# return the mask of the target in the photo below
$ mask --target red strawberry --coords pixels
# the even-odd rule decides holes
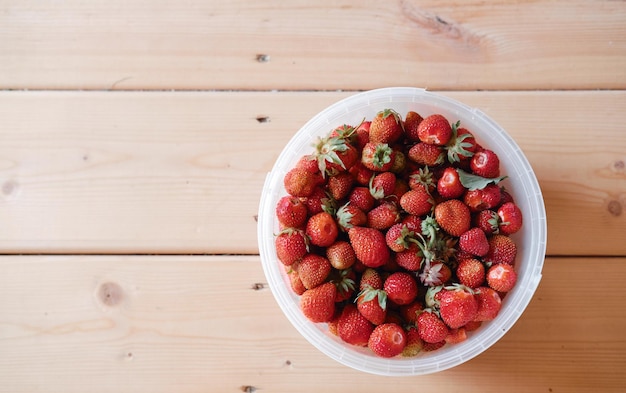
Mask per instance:
[[[352,247],[348,241],[338,240],[326,249],[326,256],[330,263],[333,268],[342,270],[351,267],[356,261],[356,256]]]
[[[516,283],[517,279],[517,274],[514,269],[512,265],[506,264],[503,263],[491,266],[488,271],[486,277],[487,283],[490,287],[496,291],[501,292],[508,292],[513,289]]]
[[[276,207],[276,215],[279,222],[282,226],[287,227],[299,228],[303,226],[306,220],[308,211],[306,205],[298,198],[288,195],[280,198]]]
[[[420,140],[425,143],[435,145],[442,146],[448,143],[452,136],[452,128],[448,120],[443,116],[439,114],[435,114],[428,116],[419,124],[417,132]]]
[[[413,302],[417,296],[418,292],[417,284],[414,278],[411,274],[404,272],[395,272],[388,276],[384,283],[383,288],[387,294],[389,300],[398,305],[404,305]]]
[[[436,166],[441,164],[445,161],[445,156],[443,150],[441,146],[434,145],[420,142],[411,147],[408,152],[408,158],[412,161],[416,163],[422,165],[431,166]]]
[[[419,336],[424,342],[431,343],[437,343],[445,340],[449,333],[449,329],[445,323],[436,315],[428,310],[420,314],[417,318],[417,327]]]
[[[364,227],[354,227],[349,229],[348,233],[350,241],[356,254],[358,260],[368,267],[379,267],[385,264],[390,257],[390,252],[386,244],[385,237],[383,233],[376,229]]]
[[[409,304],[400,306],[399,310],[401,314],[402,319],[408,324],[416,324],[418,316],[423,310],[423,305],[420,301],[416,300]]]
[[[389,228],[400,221],[401,218],[400,213],[396,204],[392,202],[385,202],[374,208],[367,213],[367,225],[372,228],[382,230],[388,229]]]
[[[489,244],[486,236],[484,231],[479,228],[475,227],[463,233],[459,238],[459,242],[458,242],[460,250],[476,256],[484,256],[489,250]]]
[[[494,319],[498,314],[501,308],[501,298],[497,291],[485,286],[477,288],[475,296],[477,299],[479,307],[478,308],[478,312],[475,321],[489,321]]]
[[[351,268],[339,270],[337,269],[333,269],[329,277],[329,281],[335,285],[337,289],[337,293],[335,298],[335,302],[342,302],[352,297],[355,291],[356,287],[356,274]]]
[[[342,311],[337,323],[337,331],[340,338],[347,343],[358,346],[367,346],[368,341],[371,334],[374,329],[374,325],[369,321],[360,313],[355,305],[351,304],[347,304]]]
[[[433,287],[445,284],[447,282],[451,279],[452,274],[450,268],[442,262],[434,262],[425,264],[423,271],[419,275],[420,280],[425,286],[429,287]]]
[[[373,170],[369,169],[361,162],[358,162],[350,168],[349,172],[353,177],[357,185],[365,186],[369,185],[370,180],[375,172]]]
[[[383,289],[383,281],[379,273],[376,269],[370,268],[366,268],[364,272],[362,273],[359,285],[359,290],[361,291],[369,287],[375,289]]]
[[[358,161],[358,150],[348,142],[345,138],[330,136],[325,138],[319,138],[315,146],[314,156],[317,162],[320,173],[324,176],[327,174],[332,176],[340,172],[346,171]]]
[[[470,259],[464,259],[460,261],[458,265],[456,270],[456,274],[460,284],[466,286],[470,288],[476,288],[480,286],[484,283],[485,279],[485,268],[481,261],[477,259],[472,258]]]
[[[415,142],[419,142],[418,129],[419,124],[421,123],[423,119],[421,115],[413,111],[408,111],[405,117],[404,124],[404,128],[406,137],[411,141]]]
[[[432,193],[436,187],[436,183],[433,177],[433,173],[427,168],[429,167],[424,167],[412,172],[409,176],[408,184],[410,189],[417,189],[421,188],[425,189],[428,193]]]
[[[424,259],[420,251],[414,247],[403,251],[397,252],[395,256],[397,265],[407,270],[415,272],[419,270],[421,266]]]
[[[318,184],[318,179],[315,174],[300,168],[296,167],[287,172],[284,178],[284,187],[288,194],[297,197],[306,197],[312,194],[314,189]]]
[[[307,155],[303,155],[296,164],[295,167],[303,169],[316,175],[321,181],[322,178],[317,162],[315,155],[311,154]]]
[[[374,206],[376,201],[370,191],[369,187],[354,187],[351,192],[349,196],[349,200],[351,205],[357,207],[364,212],[371,210]]]
[[[337,224],[342,231],[347,231],[354,226],[364,226],[367,222],[367,217],[365,213],[360,209],[354,205],[349,202],[337,209],[336,217],[337,219]]]
[[[498,157],[494,151],[486,149],[484,149],[475,153],[474,154],[470,162],[470,166],[473,173],[480,176],[487,178],[495,178],[500,176],[500,162]]]
[[[302,295],[307,289],[306,288],[302,282],[297,271],[297,270],[289,268],[287,272],[293,292],[298,295]]]
[[[338,235],[338,227],[333,217],[329,213],[321,212],[309,218],[306,227],[306,233],[309,237],[312,244],[323,247],[329,246],[334,242]]]
[[[446,147],[449,162],[452,163],[465,162],[471,158],[476,150],[477,147],[475,139],[471,132],[464,128],[458,128],[460,122],[457,122],[453,127],[453,135]]]
[[[501,198],[501,193],[499,187],[494,184],[490,184],[481,189],[469,190],[465,193],[463,200],[465,204],[469,207],[472,212],[476,212],[487,209],[492,209],[499,205]]]
[[[347,197],[351,191],[354,181],[354,179],[350,173],[346,172],[341,172],[333,176],[329,177],[328,182],[328,189],[331,196],[336,200],[341,200]]]
[[[434,201],[431,195],[423,188],[417,188],[419,189],[410,190],[403,195],[400,199],[400,205],[404,211],[410,214],[417,216],[421,216],[430,212],[434,205]]]
[[[395,111],[391,109],[386,109],[378,113],[371,122],[369,133],[369,141],[375,143],[391,143],[395,142],[401,138],[403,134],[402,121],[400,115]]]
[[[305,198],[304,197],[304,202],[307,207],[309,216],[312,216],[323,211],[325,207],[330,203],[330,198],[322,187],[318,186],[319,187],[315,187],[311,195]]]
[[[482,230],[486,235],[490,235],[494,234],[499,233],[499,217],[495,211],[488,209],[484,209],[486,210],[482,210],[476,214],[473,221],[474,225]]]
[[[459,328],[455,329],[450,329],[449,333],[445,340],[446,343],[451,344],[456,344],[464,341],[468,338],[467,337],[466,331],[464,327]]]
[[[368,320],[375,325],[379,325],[385,322],[386,314],[386,305],[387,295],[385,291],[368,287],[361,291],[358,295],[356,300],[357,304],[357,308],[362,315]]]
[[[411,215],[409,214],[404,217],[401,222],[411,231],[417,232],[421,232],[421,225],[422,221],[420,217],[415,215]]]
[[[479,321],[475,320],[467,323],[464,327],[467,333],[468,332],[474,331],[478,329],[478,328],[482,326],[482,321]]]
[[[376,354],[381,357],[390,358],[401,354],[407,343],[407,338],[403,328],[396,323],[385,323],[376,327],[370,336],[368,342],[368,347]]]
[[[483,257],[483,261],[492,264],[509,264],[513,266],[517,252],[517,247],[513,240],[507,236],[499,234],[496,234],[488,239],[489,247],[488,253]]]
[[[446,341],[444,340],[441,341],[437,343],[424,343],[422,350],[424,352],[431,352],[441,348],[442,347],[446,344]]]
[[[402,357],[413,357],[418,355],[422,350],[424,343],[422,339],[420,338],[418,330],[415,326],[410,326],[406,331],[407,339],[407,343],[402,353]]]
[[[328,277],[332,268],[328,259],[318,254],[310,253],[303,257],[297,267],[299,276],[307,290],[321,285]]]
[[[303,258],[309,252],[308,239],[302,230],[291,228],[286,228],[276,236],[275,241],[276,252],[278,258],[284,265],[289,266]]]
[[[330,321],[333,317],[335,313],[335,298],[337,289],[334,284],[328,282],[314,288],[306,290],[300,297],[300,306],[304,315],[311,321],[315,323],[326,322]]]
[[[442,319],[448,327],[453,329],[462,327],[467,323],[475,319],[478,311],[478,303],[470,289],[459,285],[456,289],[442,289],[436,296],[439,303],[439,311]]]
[[[522,213],[518,206],[512,202],[507,202],[500,206],[497,211],[500,221],[499,228],[501,234],[508,235],[518,232],[521,228],[523,223]]]
[[[447,167],[443,172],[437,183],[437,190],[440,195],[445,199],[450,199],[459,197],[467,190],[461,183],[459,179],[459,175],[457,171],[452,167]]]
[[[370,192],[375,199],[382,199],[393,194],[395,189],[396,183],[396,177],[394,173],[390,172],[383,172],[374,176],[371,181],[370,188]]]
[[[400,178],[396,180],[394,190],[392,196],[391,194],[391,199],[398,200],[400,199],[402,195],[410,190],[410,189],[406,180]]]
[[[377,143],[369,142],[363,147],[361,159],[361,163],[367,168],[373,171],[380,172],[388,171],[392,168],[395,158],[395,152],[387,143]]]
[[[387,245],[392,251],[397,252],[401,252],[410,248],[416,249],[417,245],[411,240],[415,235],[415,233],[409,229],[407,225],[402,223],[396,223],[388,229],[385,235]]]
[[[358,149],[362,150],[365,145],[369,142],[369,132],[371,125],[371,121],[363,121],[357,128],[355,132],[355,144]]]
[[[470,210],[464,203],[456,199],[451,199],[440,203],[435,206],[435,218],[439,226],[449,234],[453,236],[460,236],[466,231],[470,229],[471,221]]]

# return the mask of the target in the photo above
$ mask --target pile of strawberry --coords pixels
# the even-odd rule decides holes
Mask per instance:
[[[317,141],[312,154],[303,156],[284,178],[285,196],[278,201],[275,211],[281,228],[275,239],[276,253],[289,277],[293,291],[299,295],[302,312],[313,323],[327,323],[331,332],[349,344],[367,347],[380,357],[411,356],[465,340],[468,332],[495,318],[500,309],[502,299],[515,285],[517,278],[514,268],[517,246],[509,236],[522,228],[522,214],[511,195],[498,183],[507,176],[501,176],[499,158],[494,152],[480,145],[470,131],[438,114],[423,117],[410,110],[404,118],[393,109],[385,109],[372,119],[355,126],[343,125]]]

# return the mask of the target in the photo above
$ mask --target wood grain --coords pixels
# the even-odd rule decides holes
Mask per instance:
[[[258,253],[255,218],[264,179],[284,145],[308,119],[323,108],[350,93],[317,92],[1,92],[0,97],[0,252],[16,253]],[[625,92],[450,92],[446,95],[480,108],[507,129],[526,154],[540,181],[548,214],[548,253],[554,255],[625,255],[626,211],[626,138],[621,125],[626,123],[624,108]],[[589,246],[589,233],[596,234],[593,247]]]
[[[626,322],[626,292],[617,290],[626,278],[626,258],[547,258],[542,282],[526,312],[503,338],[487,351],[465,364],[437,374],[392,379],[354,371],[327,357],[302,338],[283,315],[268,288],[254,290],[255,284],[265,282],[258,256],[0,256],[0,277],[0,391],[16,393],[37,391],[92,392],[240,392],[243,386],[252,386],[260,391],[293,392],[296,385],[301,392],[340,391],[374,392],[384,390],[391,381],[401,392],[419,384],[428,385],[431,392],[447,392],[462,386],[466,392],[512,392],[547,391],[587,392],[601,386],[603,392],[616,392],[625,390],[626,342],[618,339]],[[580,294],[589,284],[589,266],[594,266],[594,275],[605,278],[602,286],[611,292],[610,296]]]
[[[400,0],[386,3],[383,8],[377,1],[325,0],[314,2],[265,0],[252,3],[241,1],[202,1],[145,0],[129,2],[121,0],[85,2],[74,0],[62,1],[0,0],[0,89],[172,89],[303,90],[366,89],[385,86],[407,85],[449,90],[498,89],[624,89],[626,85],[626,3],[618,1],[514,1],[482,2],[459,0],[445,2]]]

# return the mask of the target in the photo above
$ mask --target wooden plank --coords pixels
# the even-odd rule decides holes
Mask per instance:
[[[626,258],[547,258],[542,282],[525,313],[501,340],[481,355],[460,366],[440,373],[412,378],[388,378],[361,373],[343,366],[319,352],[301,336],[282,314],[269,289],[253,290],[254,284],[265,282],[258,256],[0,256],[0,277],[0,392],[172,392],[241,391],[244,386],[252,386],[260,391],[293,392],[296,385],[301,392],[338,391],[382,392],[391,381],[401,391],[407,391],[419,383],[433,392],[502,392],[552,391],[583,392],[592,391],[617,392],[626,390],[626,343],[622,338],[622,327],[626,322],[626,292],[621,290],[626,276]],[[581,289],[589,287],[590,265],[595,276],[602,277],[602,292],[595,295],[581,293]]]
[[[321,109],[350,93],[176,92],[4,92],[0,94],[0,252],[17,253],[258,253],[255,218],[264,179],[284,145],[302,124]],[[624,107],[626,92],[451,92],[446,94],[478,107],[498,121],[515,138],[531,162],[543,190],[548,216],[548,253],[555,255],[626,255],[623,236],[626,231],[626,137],[620,125],[626,123]],[[588,247],[591,236],[594,246]]]
[[[75,0],[62,1],[1,0],[0,8],[0,88],[17,89],[296,89],[365,89],[383,86],[414,85],[447,90],[482,89],[624,89],[626,85],[626,4],[618,1],[556,1],[542,0],[521,4],[517,2],[435,1],[398,1],[383,7],[377,2],[323,0],[315,2],[265,0],[260,2],[143,0],[130,2],[121,0],[86,2]]]

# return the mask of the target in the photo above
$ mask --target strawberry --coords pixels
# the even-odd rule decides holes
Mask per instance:
[[[372,268],[366,268],[363,272],[361,276],[359,286],[359,290],[361,291],[367,288],[379,289],[383,289],[383,282],[382,278],[377,270]]]
[[[423,256],[419,250],[415,249],[415,247],[411,247],[410,249],[404,250],[396,253],[395,258],[398,265],[406,270],[414,272],[418,271],[420,268],[424,259]]]
[[[422,339],[420,338],[418,330],[415,326],[410,326],[406,331],[407,341],[406,345],[401,354],[404,357],[413,357],[418,355],[422,350],[424,343]]]
[[[355,129],[355,146],[361,151],[365,145],[369,142],[369,131],[371,127],[371,121],[364,121]]]
[[[375,289],[371,287],[367,287],[360,292],[357,296],[356,303],[357,301],[357,308],[362,315],[374,325],[379,325],[385,322],[386,314],[386,305],[387,295],[385,291],[379,289]]]
[[[340,338],[347,343],[358,346],[367,346],[368,341],[371,334],[374,329],[374,325],[369,321],[360,313],[355,305],[351,304],[347,304],[343,309],[337,323],[337,331]]]
[[[420,188],[425,189],[428,193],[432,193],[436,187],[436,183],[433,177],[433,173],[429,169],[428,167],[424,167],[412,172],[409,176],[408,184],[410,189],[414,190]]]
[[[405,117],[404,124],[404,128],[406,137],[411,141],[415,142],[419,142],[418,129],[419,124],[423,121],[423,117],[417,113],[413,111],[408,111]]]
[[[298,161],[295,166],[296,167],[307,171],[315,175],[320,181],[323,180],[319,169],[315,155],[311,154],[303,155]]]
[[[374,208],[367,213],[367,225],[372,228],[381,230],[385,230],[389,228],[400,221],[401,218],[400,213],[396,204],[392,202],[385,202]]]
[[[455,168],[451,167],[447,167],[443,172],[437,183],[437,191],[444,199],[448,199],[457,198],[463,195],[466,190],[464,186],[460,182],[458,173]]]
[[[404,216],[404,217],[401,222],[411,231],[417,232],[421,232],[422,219],[418,216],[409,214],[409,215]]]
[[[423,269],[419,276],[420,280],[424,285],[428,287],[432,287],[442,285],[449,281],[451,279],[452,273],[448,266],[441,262],[434,262],[425,264]]]
[[[487,209],[492,209],[500,204],[501,196],[500,188],[495,184],[487,184],[484,188],[472,190],[468,190],[465,194],[463,198],[464,203],[469,207],[471,212],[476,212]]]
[[[517,247],[513,240],[507,236],[499,234],[496,234],[488,239],[489,247],[489,251],[483,258],[483,262],[494,264],[508,264],[513,266],[517,252]]]
[[[456,274],[460,284],[466,286],[470,288],[476,288],[480,286],[484,283],[485,279],[485,268],[481,261],[474,258],[460,260],[456,269]]]
[[[477,287],[475,296],[479,306],[477,315],[474,320],[477,321],[489,321],[494,319],[498,314],[501,308],[501,298],[497,291],[491,288],[484,286],[482,286],[478,288]]]
[[[300,307],[306,318],[315,323],[326,322],[330,321],[336,312],[335,299],[337,289],[334,284],[328,282],[314,288],[306,290],[300,297]]]
[[[368,346],[373,352],[379,356],[387,358],[394,357],[402,353],[406,345],[407,339],[406,334],[401,326],[396,323],[385,323],[376,327],[371,334],[368,341]]]
[[[448,161],[451,163],[455,163],[470,160],[477,148],[475,139],[472,133],[466,129],[459,127],[460,122],[458,122],[452,126],[452,137],[445,147],[447,151]]]
[[[390,197],[393,200],[399,200],[401,197],[403,195],[410,190],[410,189],[406,180],[402,179],[397,179],[395,183],[394,191]]]
[[[395,252],[401,252],[408,249],[412,247],[411,245],[415,246],[414,248],[415,250],[416,246],[411,240],[415,235],[415,233],[409,229],[407,225],[402,223],[396,223],[388,229],[385,235],[386,243],[391,250]]]
[[[378,112],[371,122],[369,132],[369,141],[375,143],[392,143],[397,141],[402,137],[404,132],[402,127],[403,125],[400,115],[395,111],[391,109],[385,109],[385,110]]]
[[[284,187],[288,194],[297,197],[306,197],[312,194],[314,189],[319,184],[316,175],[304,169],[293,167],[284,177]]]
[[[275,244],[277,256],[278,258],[284,265],[289,266],[302,259],[309,251],[308,238],[302,230],[291,228],[286,228],[278,234],[275,239]]]
[[[460,236],[466,231],[470,229],[471,221],[470,210],[464,203],[456,199],[450,199],[452,200],[447,200],[436,205],[434,211],[437,224],[450,235],[455,236]]]
[[[333,269],[329,277],[329,281],[335,285],[337,289],[335,300],[336,303],[342,302],[346,300],[351,298],[355,292],[357,278],[355,273],[351,268],[338,270],[339,269]]]
[[[478,303],[471,289],[460,285],[453,288],[455,289],[442,289],[436,296],[439,303],[439,311],[442,319],[450,329],[460,328],[467,323],[475,319],[478,311]]]
[[[315,148],[314,156],[318,164],[319,171],[323,176],[336,174],[340,172],[346,171],[358,161],[359,151],[344,138],[329,136],[325,138],[318,138]]]
[[[306,205],[298,198],[288,195],[280,198],[276,207],[276,215],[279,222],[282,226],[297,228],[302,227],[306,221],[308,211]]]
[[[400,306],[399,310],[402,318],[405,323],[415,325],[417,321],[418,315],[422,312],[424,308],[422,302],[416,299],[415,301],[406,305]]]
[[[430,167],[439,165],[443,163],[445,159],[445,155],[443,150],[441,146],[434,145],[421,142],[412,146],[409,150],[407,154],[409,159],[414,162],[421,165],[432,166]]]
[[[326,257],[329,261],[332,267],[336,269],[346,269],[352,266],[356,261],[356,256],[352,247],[349,242],[342,240],[338,240],[327,248],[326,249]]]
[[[387,143],[380,143],[368,142],[363,148],[362,153],[361,162],[366,168],[376,172],[383,172],[388,171],[392,168],[395,158],[395,152]]]
[[[430,212],[433,208],[435,202],[430,194],[423,188],[419,188],[410,190],[403,195],[400,199],[400,205],[404,211],[410,214],[417,216],[421,216]]]
[[[327,194],[323,187],[318,186],[313,189],[312,194],[305,198],[303,198],[308,210],[308,215],[311,216],[326,210],[328,205],[332,205],[331,197]]]
[[[521,229],[523,222],[522,216],[522,212],[516,204],[512,202],[506,202],[499,207],[497,211],[500,220],[499,229],[500,233],[505,235],[509,235],[517,232]]]
[[[395,154],[393,164],[390,170],[391,172],[399,174],[401,173],[406,169],[407,165],[407,158],[405,154],[400,150],[394,150]]]
[[[424,352],[431,352],[441,348],[442,347],[446,344],[446,341],[444,340],[441,341],[436,343],[424,343],[422,350]]]
[[[465,341],[467,338],[466,329],[463,327],[455,329],[450,329],[448,336],[446,336],[445,341],[446,343],[451,344],[456,344]]]
[[[449,329],[445,323],[436,315],[432,312],[426,311],[419,314],[417,318],[417,329],[420,337],[424,342],[431,343],[437,343],[445,340],[449,333]]]
[[[420,141],[429,144],[442,146],[448,143],[452,136],[452,127],[446,118],[438,113],[425,117],[420,123],[417,130]]]
[[[379,267],[385,264],[390,257],[390,252],[386,244],[385,237],[383,233],[376,229],[364,227],[354,227],[349,229],[348,233],[350,241],[352,245],[358,260],[368,267]]]
[[[498,213],[494,211],[489,209],[485,209],[478,212],[474,217],[473,222],[474,226],[480,228],[487,236],[499,233],[499,218]]]
[[[350,173],[346,172],[341,172],[337,174],[328,178],[328,189],[331,196],[336,200],[341,200],[347,197],[351,191],[354,181],[354,179]]]
[[[475,227],[465,232],[460,235],[458,243],[460,250],[476,256],[484,256],[489,250],[489,244],[486,236],[484,231],[479,228]]]
[[[298,295],[302,295],[307,289],[306,288],[302,282],[296,269],[292,269],[290,267],[287,273],[287,274],[289,278],[291,287],[294,293]]]
[[[514,269],[512,265],[501,263],[503,264],[497,264],[490,267],[487,273],[486,278],[488,286],[496,291],[504,293],[512,290],[516,283],[517,279],[517,274]]]
[[[321,212],[309,218],[306,227],[306,233],[309,237],[312,244],[322,247],[330,246],[334,242],[338,235],[338,227],[333,217],[329,213]]]
[[[354,187],[351,192],[349,196],[349,200],[350,204],[358,208],[364,212],[371,210],[374,206],[376,202],[375,198],[371,193],[369,187]]]
[[[310,289],[318,286],[325,282],[331,271],[332,267],[328,259],[318,254],[309,253],[302,258],[297,267],[298,273],[301,280],[305,287],[305,288]]]
[[[497,178],[500,174],[500,164],[499,159],[496,153],[491,150],[485,149],[477,152],[471,157],[470,166],[473,173],[480,176],[487,178]]]
[[[363,186],[369,185],[371,179],[375,172],[367,167],[361,162],[358,162],[350,168],[349,172],[354,178],[356,184]]]
[[[388,299],[398,305],[404,305],[413,302],[417,296],[418,290],[416,282],[414,278],[411,274],[404,272],[395,272],[388,276],[383,285],[383,288],[387,294]]]
[[[364,226],[367,222],[367,216],[363,211],[353,204],[349,202],[339,208],[336,213],[337,222],[338,228],[345,232],[351,228],[355,226]]]
[[[390,172],[383,172],[375,175],[371,178],[370,185],[370,192],[372,196],[376,199],[382,199],[393,194],[395,189],[396,181],[396,177],[394,173]]]
[[[464,327],[465,331],[467,332],[471,332],[476,330],[482,326],[482,321],[479,321],[476,320],[468,322]]]

